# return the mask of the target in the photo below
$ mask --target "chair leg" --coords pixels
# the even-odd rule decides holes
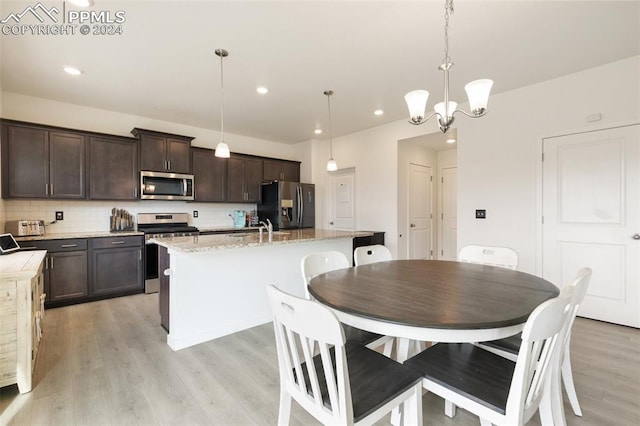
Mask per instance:
[[[456,414],[457,406],[450,401],[449,400],[445,400],[445,415],[450,418],[453,418]]]
[[[292,399],[288,392],[285,391],[283,386],[281,384],[280,397],[279,411],[278,422],[278,426],[288,426],[290,421],[291,403]]]
[[[573,379],[573,375],[571,365],[569,347],[568,343],[565,351],[561,369],[562,380],[564,384],[567,394],[569,400],[572,408],[576,416],[582,416],[582,413],[578,399]]]
[[[403,403],[403,412],[402,416],[403,420],[403,425],[416,426],[420,426],[423,424],[422,411],[422,386],[419,382],[414,388],[413,395]]]

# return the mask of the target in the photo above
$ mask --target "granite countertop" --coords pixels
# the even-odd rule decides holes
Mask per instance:
[[[143,236],[144,233],[136,231],[120,231],[116,232],[102,231],[95,231],[93,232],[77,232],[55,233],[46,233],[45,235],[31,236],[15,236],[16,241],[50,240],[63,239],[92,238],[109,237],[138,236]]]
[[[199,233],[225,233],[248,232],[257,232],[260,228],[259,226],[241,227],[225,226],[227,227],[201,226],[203,227],[198,226]]]
[[[360,231],[356,232],[325,230],[321,229],[295,229],[289,230],[274,231],[272,242],[268,242],[268,235],[265,231],[261,242],[259,238],[259,233],[252,232],[228,234],[206,235],[179,237],[160,238],[149,240],[175,252],[184,253],[192,253],[248,247],[254,247],[335,239],[340,239],[374,235],[373,233]]]

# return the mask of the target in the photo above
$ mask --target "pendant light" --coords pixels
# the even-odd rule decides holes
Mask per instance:
[[[216,49],[215,54],[220,57],[220,71],[221,93],[221,113],[220,128],[221,138],[215,149],[215,156],[222,158],[230,158],[230,152],[229,147],[224,141],[224,90],[223,67],[223,59],[228,56],[228,52],[224,49]]]
[[[330,157],[327,163],[326,167],[327,171],[335,171],[338,169],[337,164],[333,157],[332,148],[332,134],[331,119],[331,115],[330,96],[334,94],[332,90],[327,90],[323,92],[327,97],[328,106],[329,124],[329,141]]]
[[[438,68],[444,72],[444,101],[439,103],[434,106],[434,112],[425,118],[425,111],[428,98],[429,92],[425,90],[415,90],[410,92],[405,95],[405,99],[410,113],[410,123],[416,125],[423,124],[436,114],[439,126],[443,133],[447,132],[454,120],[454,115],[457,111],[473,118],[477,118],[486,114],[489,95],[493,81],[488,79],[481,79],[470,82],[465,87],[469,101],[471,114],[457,108],[457,103],[449,100],[449,71],[453,64],[449,55],[448,37],[449,19],[451,14],[453,14],[453,0],[445,0],[445,22],[444,31],[445,55],[442,63]]]

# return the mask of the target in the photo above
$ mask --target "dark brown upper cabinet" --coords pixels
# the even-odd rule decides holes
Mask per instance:
[[[261,186],[263,179],[263,159],[255,157],[232,154],[228,160],[227,180],[227,202],[252,203],[259,203],[261,200]]]
[[[138,158],[138,143],[136,139],[112,136],[90,136],[88,140],[88,194],[87,198],[97,200],[136,200],[138,196],[139,183]]]
[[[176,135],[137,128],[135,128],[130,132],[140,140],[140,170],[145,171],[154,171],[178,173],[191,173],[191,161],[190,144],[194,137]]]
[[[199,202],[222,202],[226,201],[227,178],[227,165],[228,159],[215,157],[213,149],[195,148],[191,148],[192,160],[192,167],[194,178],[194,201]]]
[[[85,198],[85,137],[79,133],[60,131],[37,126],[25,125],[9,122],[2,122],[2,185],[4,198],[45,198],[78,199]]]
[[[265,159],[264,162],[263,181],[271,181],[278,180],[283,181],[300,182],[300,162],[272,159]]]

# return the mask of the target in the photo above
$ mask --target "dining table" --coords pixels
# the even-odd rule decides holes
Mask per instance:
[[[454,261],[432,260],[391,260],[332,271],[314,277],[309,283],[309,293],[315,300],[331,309],[341,322],[368,331],[400,338],[403,342],[413,341],[455,343],[490,341],[511,336],[521,332],[530,313],[543,302],[559,295],[559,289],[550,282],[531,274],[500,267]],[[397,353],[398,361],[403,362],[409,355],[407,346]]]

